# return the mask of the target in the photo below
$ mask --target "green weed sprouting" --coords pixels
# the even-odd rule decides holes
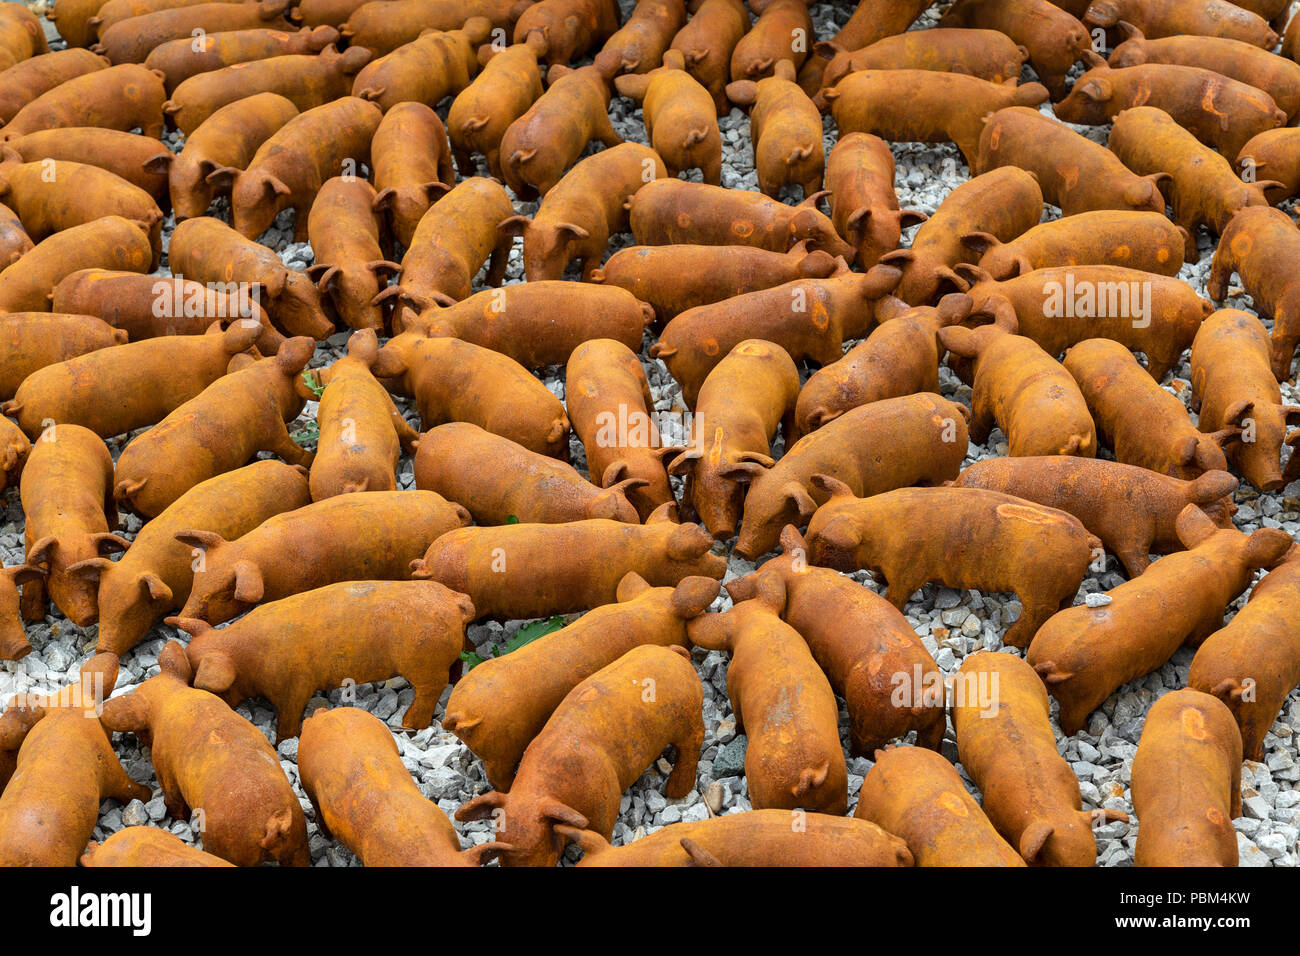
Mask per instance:
[[[318,384],[311,370],[304,370],[302,373],[303,380],[307,386],[313,393],[318,401],[323,394],[325,388]]]
[[[564,618],[559,614],[548,619],[534,621],[521,627],[510,640],[503,645],[493,645],[491,655],[495,658],[507,654],[560,629],[564,626]],[[461,652],[460,659],[465,662],[467,671],[487,660],[474,652]]]
[[[300,445],[312,442],[319,440],[319,426],[317,422],[313,420],[308,422],[302,430],[292,433],[291,438]]]

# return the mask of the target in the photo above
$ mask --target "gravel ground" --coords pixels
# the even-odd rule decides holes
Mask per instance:
[[[696,649],[692,655],[703,683],[706,736],[695,789],[681,800],[666,800],[661,791],[668,764],[662,759],[626,791],[612,841],[623,844],[670,823],[751,809],[743,772],[745,737],[738,737],[726,692],[726,656]],[[1165,691],[1185,687],[1193,653],[1184,648],[1156,672],[1122,687],[1090,718],[1087,730],[1067,739],[1057,729],[1059,749],[1079,777],[1084,808],[1113,808],[1132,813],[1128,777],[1147,710]],[[1300,691],[1293,691],[1264,743],[1265,762],[1245,762],[1242,772],[1243,816],[1235,821],[1242,866],[1296,866],[1300,805]],[[413,735],[400,729],[400,720],[414,693],[404,679],[357,686],[347,700],[342,690],[315,697],[309,707],[356,705],[387,721],[422,792],[450,814],[471,796],[489,789],[480,761],[438,723]],[[1001,632],[1021,611],[1013,595],[960,591],[929,585],[906,608],[906,616],[945,675],[953,675],[969,652],[1002,649]],[[0,672],[0,700],[22,690],[56,687],[68,682],[93,652],[96,627],[78,628],[52,609],[45,621],[27,626],[34,653]],[[895,144],[900,206],[932,213],[950,190],[969,178],[969,171],[952,145]],[[155,795],[148,803],[105,801],[94,837],[99,840],[127,825],[165,825],[187,842],[199,843],[188,821],[168,820],[148,752],[131,735],[116,735],[115,746],[129,774],[152,787]],[[1266,526],[1300,533],[1300,481],[1274,494],[1260,494],[1246,486],[1237,492],[1236,524],[1243,532]],[[734,188],[756,189],[747,117],[736,109],[719,121],[724,139],[723,185]],[[297,738],[279,745],[280,760],[306,811],[313,864],[320,866],[360,865],[349,851],[320,834],[297,776]],[[116,696],[157,672],[157,654],[167,639],[188,640],[186,634],[158,624],[145,642],[123,658]],[[23,520],[16,487],[5,493],[0,521],[0,556],[7,567],[23,560]],[[1097,831],[1100,866],[1131,865],[1138,825],[1115,822]],[[290,212],[264,238],[291,266],[304,267],[312,261],[310,246],[292,243]],[[657,411],[682,410],[679,387],[642,351]],[[615,128],[628,140],[647,142],[638,108],[617,96],[610,105]],[[1179,275],[1203,294],[1214,245],[1202,232],[1199,262],[1185,265]],[[526,622],[472,625],[469,634],[480,649],[501,642]],[[1107,557],[1107,571],[1084,580],[1077,599],[1118,586],[1124,579],[1114,558]],[[848,13],[825,2],[811,8],[818,37],[833,35]],[[238,709],[273,741],[275,716],[270,708],[251,701]],[[966,463],[1006,453],[1005,438],[995,429],[985,446],[970,445]],[[466,847],[491,840],[490,822],[455,824]],[[345,332],[320,345],[312,367],[328,365],[344,352]],[[970,404],[970,388],[941,368],[942,394]],[[849,761],[850,808],[872,761],[858,757]],[[729,544],[718,546],[729,559],[726,581],[753,571],[755,564],[733,555]],[[1185,401],[1190,397],[1188,365],[1183,361],[1166,387]],[[540,376],[558,397],[564,398],[563,369],[552,368]],[[507,281],[523,281],[521,251],[517,243],[510,262]],[[955,740],[950,720],[942,752],[956,762]],[[411,487],[411,460],[407,455],[400,465],[399,485]],[[586,468],[583,448],[574,436],[571,442],[575,467]],[[944,4],[938,3],[913,28],[932,26]],[[311,402],[293,429],[304,430],[316,412]],[[1104,144],[1106,128],[1074,127]],[[1282,384],[1283,400],[1300,403],[1295,387]],[[1226,304],[1250,309],[1250,298],[1241,294]],[[841,736],[848,747],[847,711],[841,708]],[[712,609],[725,610],[731,603],[724,590]],[[834,142],[834,126],[826,119],[826,151]],[[632,243],[626,234],[615,238],[610,251]],[[533,214],[536,203],[516,203],[517,212]],[[126,517],[128,537],[139,529],[139,520]],[[571,845],[564,863],[578,859],[581,851]],[[853,575],[873,590],[881,590],[864,574]],[[109,443],[115,457],[125,440]],[[1229,615],[1245,603],[1245,595],[1229,608]],[[435,713],[440,719],[449,688]],[[1060,216],[1051,206],[1045,219]],[[179,150],[179,136],[168,143]]]

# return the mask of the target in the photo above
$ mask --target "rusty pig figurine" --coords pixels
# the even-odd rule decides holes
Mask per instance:
[[[1239,482],[1225,471],[1209,471],[1190,481],[1159,474],[1141,467],[1100,459],[1086,459],[1073,456],[1043,456],[1014,458],[1000,457],[977,461],[965,469],[953,484],[960,487],[980,488],[1012,495],[1072,514],[1119,559],[1131,579],[1151,566],[1150,553],[1167,554],[1185,549],[1174,530],[1177,517],[1188,504],[1198,505],[1220,528],[1230,528],[1236,508],[1231,497]]]
[[[259,730],[212,694],[187,686],[193,675],[181,644],[171,641],[159,653],[160,672],[132,691],[104,703],[102,723],[114,732],[132,732],[150,749],[169,815],[187,821],[191,809],[203,812],[202,834],[206,850],[239,866],[253,866],[272,860],[289,866],[309,866],[305,816],[273,749]]]
[[[954,680],[953,724],[956,732],[959,761],[982,792],[984,810],[1000,834],[1017,849],[1024,860],[1032,865],[1085,867],[1095,865],[1097,852],[1094,828],[1109,821],[1128,821],[1126,813],[1110,810],[1083,811],[1079,783],[1072,768],[1058,752],[1057,741],[1049,720],[1050,700],[1037,674],[1021,659],[1011,654],[983,651],[967,657]]]
[[[847,809],[847,770],[838,732],[838,709],[832,688],[800,634],[780,617],[789,599],[782,578],[771,574],[756,581],[754,596],[724,613],[706,615],[692,620],[686,627],[693,645],[731,653],[727,674],[728,694],[736,720],[736,732],[748,734],[744,773],[754,808],[804,809],[842,815]]]
[[[1120,686],[1161,666],[1184,643],[1196,646],[1223,625],[1224,608],[1247,588],[1256,569],[1274,567],[1294,542],[1282,530],[1263,528],[1250,534],[1219,527],[1196,505],[1188,505],[1177,519],[1176,531],[1187,550],[1166,556],[1136,578],[1109,591],[1110,603],[1100,607],[1075,606],[1059,613],[1041,627],[1026,657],[1059,703],[1061,728],[1068,736],[1082,729],[1089,715]]]
[[[459,821],[484,819],[504,810],[504,825],[499,831],[500,842],[479,849],[485,857],[497,856],[507,866],[555,866],[566,841],[555,829],[556,823],[595,831],[607,839],[612,834],[623,792],[654,762],[669,743],[677,748],[676,764],[664,783],[664,795],[670,799],[682,799],[694,786],[699,752],[703,742],[702,689],[685,647],[637,646],[572,689],[522,755],[518,774],[509,793],[491,792],[472,798],[454,814]]]
[[[367,866],[418,866],[431,867],[478,866],[484,853],[481,846],[462,852],[459,837],[444,811],[422,794],[399,757],[399,748],[386,724],[356,706],[317,710],[304,724],[297,754],[303,788],[312,802],[317,828],[349,848]]]
[[[277,743],[300,734],[302,714],[313,694],[353,681],[363,684],[403,676],[416,691],[402,725],[418,731],[428,726],[451,669],[464,645],[464,626],[476,616],[469,599],[433,582],[397,581],[365,581],[334,584],[260,605],[228,627],[215,629],[203,621],[168,617],[167,623],[193,636],[185,651],[194,673],[193,686],[217,695],[233,708],[253,697],[268,699],[278,712]]]
[[[1140,867],[1238,866],[1238,846],[1232,820],[1241,815],[1241,736],[1231,714],[1221,701],[1198,690],[1182,689],[1166,694],[1149,709],[1131,769],[1131,794],[1139,825],[1134,863]]]
[[[720,591],[717,580],[700,576],[685,577],[676,587],[654,588],[633,571],[618,582],[617,602],[595,608],[565,627],[505,655],[487,659],[465,674],[454,686],[440,725],[458,736],[482,760],[487,777],[495,789],[506,792],[512,785],[520,758],[562,701],[579,683],[639,645],[685,645],[687,623],[703,615]]]
[[[942,677],[935,662],[904,617],[884,598],[836,572],[808,565],[808,546],[793,526],[787,525],[781,536],[782,555],[765,562],[758,571],[726,584],[733,601],[745,601],[756,595],[760,579],[770,575],[781,577],[786,589],[786,603],[780,614],[805,640],[836,694],[845,699],[849,711],[851,755],[864,756],[915,729],[918,747],[939,748],[945,727],[944,703],[941,693],[936,701],[922,692],[925,686],[941,685]],[[901,677],[910,683],[900,686]]]
[[[1018,620],[1003,636],[1004,645],[1027,647],[1040,627],[1076,594],[1091,561],[1100,554],[1100,542],[1072,515],[995,492],[963,488],[904,488],[868,498],[857,498],[845,484],[821,474],[813,480],[831,498],[815,512],[808,529],[809,561],[840,570],[879,569],[888,585],[885,597],[900,611],[924,583],[937,580],[949,587],[1016,592],[1024,608]]]

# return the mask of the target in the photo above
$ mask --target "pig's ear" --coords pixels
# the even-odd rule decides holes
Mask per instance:
[[[649,78],[641,74],[624,74],[615,78],[614,84],[621,95],[638,102],[644,99],[650,82]]]
[[[156,175],[167,173],[176,157],[176,155],[169,152],[152,156],[141,164],[141,168],[150,173]]]
[[[88,541],[94,545],[99,554],[104,555],[123,552],[129,549],[130,542],[116,533],[108,532],[100,532],[90,536]]]
[[[1178,538],[1187,549],[1191,549],[1220,530],[1198,505],[1188,504],[1179,514],[1176,520],[1175,530]]]
[[[805,523],[811,518],[817,507],[816,503],[805,488],[798,481],[789,481],[783,489],[783,493],[789,502],[795,509],[798,515],[800,523]]]
[[[4,569],[0,573],[9,578],[15,586],[21,587],[34,581],[47,579],[49,573],[46,569],[24,564]],[[77,564],[84,564],[88,562],[80,562]],[[107,560],[105,559],[90,559],[94,560]],[[77,566],[71,565],[70,569]]]
[[[1093,77],[1079,84],[1076,88],[1083,97],[1098,103],[1108,103],[1113,97],[1113,87],[1109,80],[1103,77]]]
[[[92,657],[82,664],[78,678],[81,688],[83,700],[103,700],[115,688],[119,670],[119,658],[114,652],[103,652]]]
[[[149,703],[143,695],[134,692],[103,702],[100,719],[104,727],[113,732],[137,732],[146,728],[149,722]]]
[[[237,168],[225,166],[218,166],[206,175],[205,182],[218,192],[229,192],[233,186],[233,182],[240,172]]]
[[[752,452],[743,452],[742,456],[754,460],[741,460],[725,466],[719,470],[720,477],[742,484],[747,484],[763,475],[770,468],[775,464],[774,460],[767,456],[762,456],[758,453]]]
[[[193,670],[183,647],[178,641],[169,641],[159,654],[158,661],[162,673],[172,676],[189,684],[193,677]]]
[[[590,238],[590,234],[588,230],[576,224],[569,222],[560,222],[555,225],[557,236],[562,233],[567,237],[566,241],[580,241]]]
[[[666,522],[671,523],[678,523],[676,503],[670,501],[662,504],[655,509],[647,518],[645,524],[647,525]]]
[[[164,623],[185,632],[193,637],[198,636],[214,629],[208,622],[202,620],[177,616],[169,616],[164,619]]]
[[[296,375],[305,368],[313,356],[316,344],[314,340],[307,336],[295,336],[284,341],[280,346],[274,358],[281,371],[287,375]]]
[[[782,529],[779,539],[783,554],[788,555],[798,552],[806,558],[807,548],[805,540],[795,525],[788,524]]]
[[[1189,500],[1199,505],[1209,504],[1233,493],[1239,485],[1239,480],[1228,472],[1220,470],[1211,470],[1204,473],[1192,481],[1189,490]]]
[[[923,212],[917,210],[905,209],[899,211],[899,226],[901,230],[905,230],[928,221],[929,216]]]
[[[798,269],[801,276],[812,278],[821,278],[829,276],[837,269],[836,260],[826,251],[818,249],[807,253],[799,262]],[[803,242],[807,242],[806,238]]]
[[[726,584],[725,588],[733,603],[737,604],[750,599],[754,596],[756,589],[756,571],[744,577],[735,579]]]
[[[854,552],[861,543],[861,533],[855,522],[844,516],[840,516],[830,520],[819,532],[817,537],[824,550],[827,546],[832,550],[840,552]]]
[[[372,367],[372,374],[380,378],[397,378],[403,376],[408,369],[407,361],[397,352],[384,347],[378,351],[375,363]]]
[[[1117,5],[1109,0],[1095,0],[1087,9],[1084,16],[1085,23],[1096,26],[1109,27],[1113,26],[1118,22],[1120,13]]]
[[[585,829],[589,826],[589,822],[585,816],[557,799],[547,798],[540,802],[538,809],[540,817],[553,823],[563,824],[578,829]]]
[[[688,621],[686,627],[688,639],[692,645],[709,650],[729,651],[731,647],[731,636],[729,632],[728,614],[705,614]]]
[[[637,522],[639,520],[634,507],[627,498],[628,492],[650,484],[646,479],[636,478],[629,478],[607,489],[593,497],[586,509],[588,518],[601,518]]]
[[[496,791],[492,791],[474,797],[455,811],[454,815],[455,819],[462,822],[480,820],[489,818],[495,810],[502,808],[506,801],[506,794]]]
[[[665,467],[668,474],[674,476],[682,475],[690,471],[693,465],[703,457],[703,453],[697,448],[684,449],[670,461],[668,461]]]
[[[251,561],[245,560],[236,563],[233,569],[234,573],[234,599],[242,603],[255,604],[259,603],[263,600],[265,592],[264,580],[259,567]]]
[[[354,75],[374,57],[373,51],[368,48],[357,46],[350,47],[341,54],[336,55],[339,72],[345,75]]]
[[[756,588],[755,599],[774,613],[778,615],[784,611],[786,603],[786,590],[784,581],[778,574],[759,575]]]
[[[977,358],[980,344],[974,330],[959,326],[952,326],[939,329],[937,334],[940,345],[947,351],[958,357],[969,358]]]
[[[892,265],[878,263],[866,271],[863,281],[863,294],[865,299],[881,299],[895,290],[902,278],[902,270]]]
[[[887,264],[894,265],[898,268],[902,269],[912,264],[916,261],[916,253],[910,249],[899,249],[883,254],[878,261]]]
[[[69,566],[66,570],[77,577],[97,584],[103,571],[113,566],[113,562],[104,557],[96,557],[77,562]]]
[[[1246,557],[1251,567],[1272,569],[1291,548],[1294,542],[1288,534],[1280,529],[1262,528],[1253,532],[1249,537],[1246,547]]]
[[[500,221],[497,226],[498,235],[514,238],[524,235],[531,223],[531,219],[522,215],[513,215]]]
[[[578,845],[583,851],[585,857],[592,857],[609,850],[611,845],[600,833],[589,829],[572,827],[566,824],[557,823],[554,828],[555,832],[565,839]]]
[[[1003,295],[990,295],[979,311],[992,317],[991,327],[998,329],[1008,334],[1017,334],[1019,330],[1018,316],[1013,303]]]
[[[214,548],[226,543],[224,538],[215,532],[204,530],[185,530],[176,532],[173,536],[177,541],[193,549],[200,549],[210,551]]]
[[[981,231],[966,232],[960,236],[960,242],[976,256],[983,256],[991,250],[1004,244],[997,237],[989,233]]]
[[[1161,172],[1142,177],[1125,188],[1125,201],[1135,208],[1144,208],[1157,200],[1163,198],[1158,185],[1165,180],[1171,178],[1169,173]]]
[[[46,535],[31,545],[26,556],[26,563],[33,566],[43,566],[52,559],[54,553],[58,546],[57,538],[53,535]]]
[[[629,571],[618,583],[616,591],[616,598],[619,604],[633,599],[646,591],[651,589],[651,585],[642,577],[634,571]]]
[[[1108,69],[1109,65],[1106,59],[1092,49],[1088,49],[1081,52],[1081,58],[1085,64],[1089,69]]]
[[[856,497],[849,486],[835,477],[821,473],[811,476],[811,483],[815,489],[825,494],[828,500],[846,497]]]
[[[882,323],[912,311],[913,307],[897,297],[890,295],[878,301],[875,310],[876,321]]]
[[[374,194],[374,199],[370,200],[370,212],[382,212],[394,205],[393,200],[398,193],[393,186],[388,186]],[[312,272],[309,268],[307,272]]]
[[[236,678],[234,663],[226,653],[213,652],[203,655],[194,674],[193,687],[216,694],[220,694],[230,689]]]
[[[727,99],[736,106],[745,107],[753,105],[757,97],[757,84],[751,80],[744,79],[731,82],[726,85],[725,91]]]
[[[685,620],[693,619],[704,613],[717,597],[721,589],[720,581],[703,576],[694,575],[685,578],[675,587],[671,600],[671,605],[674,615]]]
[[[1019,845],[1019,853],[1026,862],[1032,864],[1039,861],[1039,857],[1047,841],[1053,835],[1054,830],[1051,824],[1041,819],[1036,819],[1023,831]]]
[[[680,526],[671,533],[667,543],[667,556],[674,561],[692,561],[709,551],[713,543],[713,538],[704,528],[697,524],[685,524]]]
[[[1121,41],[1136,40],[1140,40],[1145,39],[1144,35],[1141,30],[1134,25],[1124,20],[1119,20],[1116,25]]]
[[[480,866],[492,860],[509,854],[515,851],[515,846],[511,844],[497,841],[480,844],[463,851],[463,857],[471,866]],[[533,36],[538,34],[529,34]]]
[[[942,297],[937,305],[938,315],[941,326],[945,327],[959,323],[968,317],[974,309],[974,303],[970,296],[963,293],[951,293]]]
[[[1240,399],[1230,404],[1224,412],[1223,419],[1225,423],[1241,427],[1243,419],[1249,415],[1253,408],[1254,402],[1249,399]]]
[[[146,571],[137,576],[137,582],[142,594],[150,600],[157,602],[170,602],[173,598],[173,593],[170,587],[155,573],[151,571]]]

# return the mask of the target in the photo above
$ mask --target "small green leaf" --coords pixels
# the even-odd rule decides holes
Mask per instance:
[[[508,653],[562,628],[564,624],[563,616],[554,616],[546,620],[540,620],[532,622],[520,628],[516,633],[504,646],[504,652]]]
[[[518,524],[519,520],[517,516],[513,514],[507,515],[506,523],[507,525]]]
[[[297,432],[293,433],[292,437],[294,441],[300,444],[316,441],[319,439],[319,428],[318,423],[314,421],[310,421],[303,429]]]
[[[520,628],[511,639],[504,644],[493,645],[491,649],[492,658],[498,658],[562,628],[564,624],[564,616],[557,615],[545,620],[534,621]],[[480,664],[484,663],[486,659],[473,652],[460,652],[460,659],[466,663],[466,671]]]
[[[308,370],[304,370],[302,374],[303,380],[318,400],[323,394],[324,388],[317,383],[312,371]]]

